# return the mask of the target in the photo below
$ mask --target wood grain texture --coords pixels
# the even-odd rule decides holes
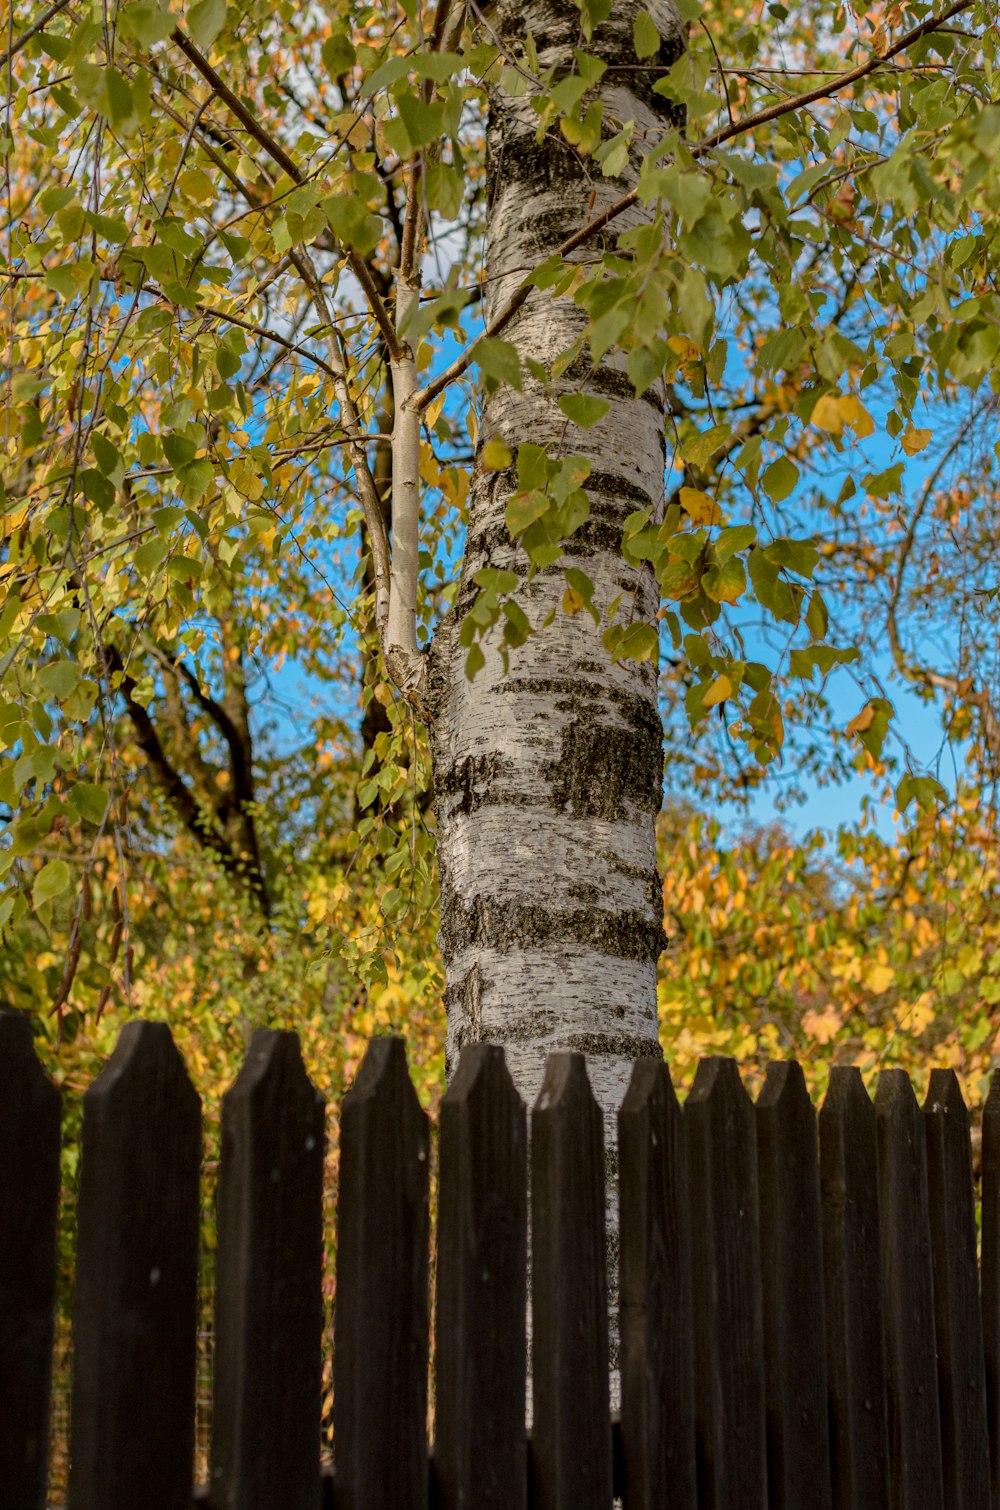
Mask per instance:
[[[123,1027],[113,1055],[84,1097],[74,1320],[74,1357],[69,1510],[187,1510],[192,1496],[199,1228],[200,1102],[165,1024],[134,1021]]]
[[[324,1103],[306,1073],[296,1035],[263,1029],[254,1033],[243,1069],[223,1101],[219,1196],[211,1472],[212,1502],[217,1510],[318,1510],[320,1489],[320,1431],[322,1304]]]
[[[46,1503],[48,1432],[56,1274],[56,1229],[60,1184],[61,1094],[44,1073],[35,1054],[30,1019],[19,1013],[0,1012],[0,1505],[5,1510],[42,1510]]]
[[[768,1487],[770,1510],[830,1510],[832,1503],[829,1439],[822,1238],[816,1116],[799,1063],[794,1062],[768,1064],[765,1083],[755,1106],[760,1204],[767,1425]]]
[[[527,1209],[527,1112],[507,1071],[502,1048],[476,1043],[464,1049],[454,1078],[442,1101],[440,1119],[436,1319],[435,1472],[438,1504],[445,1510],[525,1510],[527,1489],[525,1428]]]
[[[928,1204],[925,1128],[909,1079],[903,1070],[891,1069],[880,1073],[875,1102],[878,1131],[880,1225],[887,1367],[889,1435],[892,1467],[892,1503],[895,1510],[945,1510],[935,1337],[934,1301]]]
[[[603,1118],[592,1093],[582,1053],[550,1054],[531,1122],[532,1310],[533,1401],[532,1472],[532,1510],[611,1510],[612,1478],[608,1345],[608,1308],[605,1243]]]
[[[704,1510],[766,1510],[765,1394],[758,1183],[754,1107],[743,1087],[735,1061],[711,1057],[701,1061],[684,1112],[689,1158],[696,1397],[696,1432],[699,1493]]]
[[[622,1491],[624,1510],[657,1510],[668,1485],[672,1510],[695,1510],[697,1503],[694,1442],[694,1387],[687,1156],[683,1116],[666,1065],[650,1058],[636,1061],[628,1091],[618,1116],[619,1186]]]
[[[862,1504],[872,1510],[889,1510],[890,1490],[878,1195],[878,1154],[876,1114],[858,1070],[852,1067],[833,1067],[828,1091],[819,1115],[820,1161],[833,1498],[836,1510],[854,1510]]]
[[[344,1099],[341,1116],[338,1209],[337,1287],[335,1308],[334,1419],[337,1510],[425,1510],[428,1498],[426,1419],[428,1352],[429,1126],[409,1078],[402,1038],[379,1038],[370,1043],[357,1078]]]
[[[990,1476],[983,1346],[969,1116],[954,1071],[940,1069],[932,1071],[924,1109],[927,1150],[928,1186],[945,1500],[950,1510],[989,1510]]]

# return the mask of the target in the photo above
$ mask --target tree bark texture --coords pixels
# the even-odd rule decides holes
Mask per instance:
[[[485,400],[478,447],[497,437],[515,454],[521,443],[544,445],[553,459],[578,454],[590,460],[590,518],[566,544],[563,562],[528,579],[526,555],[507,533],[504,508],[517,487],[516,470],[474,472],[462,582],[456,604],[434,639],[430,679],[441,892],[441,944],[447,972],[448,1061],[453,1068],[463,1043],[480,1040],[503,1044],[517,1086],[530,1104],[538,1090],[549,1051],[583,1050],[610,1142],[633,1058],[658,1054],[655,971],[662,944],[662,901],[655,861],[654,822],[662,800],[662,735],[655,663],[613,663],[589,614],[563,611],[564,566],[577,566],[595,583],[593,603],[602,612],[620,598],[619,622],[656,622],[658,591],[650,568],[629,568],[621,556],[622,523],[636,508],[662,509],[665,459],[662,384],[636,400],[622,354],[612,349],[595,368],[586,347],[565,374],[545,388],[525,373],[523,392],[502,385]],[[656,144],[667,122],[667,104],[649,90],[656,73],[615,72],[613,65],[636,64],[631,28],[640,3],[619,3],[587,44],[572,0],[501,1],[489,14],[490,37],[516,59],[530,31],[543,68],[573,69],[573,48],[582,48],[611,65],[593,95],[603,100],[606,135],[635,120],[631,161],[620,179],[606,179],[552,128],[537,142],[538,118],[528,99],[492,90],[488,125],[487,322],[498,314],[532,268],[636,182],[640,159]],[[523,577],[516,598],[537,631],[503,663],[498,632],[483,645],[487,664],[469,682],[458,630],[477,593],[473,574],[485,566],[517,571]],[[572,300],[535,289],[503,333],[523,357],[549,365],[578,338],[587,317]],[[584,392],[609,401],[608,414],[591,430],[579,430],[556,405],[561,394]],[[672,0],[655,0],[652,10],[663,40],[659,61],[666,69],[684,48],[684,31]],[[618,231],[645,216],[637,205]]]

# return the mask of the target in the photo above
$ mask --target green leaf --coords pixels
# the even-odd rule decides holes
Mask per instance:
[[[508,501],[505,512],[506,523],[510,534],[515,539],[526,531],[530,525],[547,513],[550,507],[550,500],[545,494],[535,490],[527,494],[521,493],[516,494]]]
[[[71,872],[69,866],[63,860],[55,859],[45,864],[36,876],[32,890],[32,900],[35,907],[60,895],[69,888],[71,881]]]
[[[567,394],[558,399],[558,406],[567,417],[581,429],[589,429],[599,422],[608,412],[610,405],[606,400],[585,394]]]
[[[735,603],[746,589],[746,572],[742,560],[737,556],[733,556],[722,565],[710,567],[701,580],[701,587],[708,598],[715,602]]]
[[[766,468],[761,478],[761,484],[774,503],[780,502],[787,498],[798,483],[800,474],[797,466],[786,457],[779,457]]]
[[[144,47],[149,47],[170,36],[176,24],[174,17],[153,0],[138,0],[140,2],[129,6],[119,15],[119,25],[123,27],[124,31]]]
[[[507,384],[519,391],[523,388],[518,351],[511,343],[500,339],[489,338],[480,341],[475,349],[478,364],[485,376],[498,384]]]
[[[465,673],[468,680],[472,681],[477,673],[485,664],[485,656],[478,643],[474,643],[470,648],[466,657],[465,666]]]
[[[646,623],[638,623],[630,626],[624,633],[618,645],[616,654],[619,659],[628,659],[640,662],[656,658],[659,648],[659,637],[655,627]]]
[[[334,77],[341,75],[354,66],[357,55],[352,40],[346,32],[335,32],[322,44],[321,55],[324,66],[329,74]]]
[[[38,681],[46,693],[60,701],[66,698],[75,688],[80,678],[80,667],[70,660],[63,659],[55,661],[41,668],[38,674]]]
[[[517,588],[521,580],[520,576],[512,571],[493,568],[482,568],[473,575],[473,581],[484,590],[494,592],[498,594],[512,592]]]
[[[187,12],[187,28],[197,47],[203,51],[209,48],[222,29],[225,23],[227,10],[226,0],[200,0]]]
[[[637,58],[641,61],[654,56],[659,50],[661,43],[660,35],[655,22],[649,12],[644,10],[638,13],[633,22],[633,40]]]
[[[96,824],[102,823],[107,812],[108,804],[108,795],[102,787],[91,782],[79,781],[71,788],[69,800],[82,818]]]

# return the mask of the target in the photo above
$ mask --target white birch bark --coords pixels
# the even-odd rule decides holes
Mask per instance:
[[[509,540],[504,507],[517,486],[515,472],[488,473],[477,466],[473,481],[462,583],[456,605],[436,636],[431,662],[436,809],[441,880],[441,944],[447,972],[448,1056],[452,1068],[463,1043],[479,1039],[504,1044],[511,1073],[530,1106],[538,1092],[547,1052],[582,1049],[609,1136],[609,1188],[615,1188],[614,1120],[636,1056],[657,1055],[656,968],[662,941],[662,902],[654,849],[654,821],[661,802],[662,744],[655,664],[613,664],[588,613],[567,616],[560,606],[566,585],[561,565],[526,580],[527,557]],[[662,507],[665,456],[662,391],[636,400],[620,354],[611,351],[595,371],[586,355],[547,391],[526,376],[523,393],[502,386],[486,402],[478,441],[544,444],[553,457],[574,453],[590,459],[590,520],[568,542],[562,564],[580,567],[595,584],[594,603],[602,612],[619,596],[624,620],[655,623],[659,599],[652,572],[627,566],[620,553],[622,522],[635,508]],[[648,89],[654,74],[608,72],[599,87],[607,117],[635,121],[632,162],[620,179],[606,180],[553,130],[537,143],[538,118],[527,101],[493,91],[488,130],[487,321],[502,309],[529,269],[636,182],[638,162],[664,131],[666,105]],[[477,592],[472,575],[485,565],[515,570],[524,578],[516,598],[535,627],[555,608],[555,621],[512,652],[505,671],[496,642],[485,644],[486,664],[469,683],[457,631]],[[542,66],[572,67],[572,48],[581,46],[579,9],[567,0],[502,1],[490,13],[490,27],[518,56],[527,31],[534,37]],[[586,319],[572,301],[535,290],[503,333],[523,356],[548,364],[570,346]],[[612,63],[635,64],[631,25],[640,3],[618,4],[586,49]],[[567,392],[586,392],[611,402],[606,418],[586,433],[569,423],[555,399]],[[664,41],[659,60],[665,69],[683,49],[683,29],[672,0],[655,0],[651,8]],[[637,205],[617,230],[645,215]]]

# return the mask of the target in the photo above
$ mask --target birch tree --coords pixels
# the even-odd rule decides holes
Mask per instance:
[[[584,1049],[609,1126],[634,1057],[658,1051],[655,980],[663,917],[653,844],[663,765],[657,667],[666,656],[671,696],[695,728],[720,719],[732,748],[763,769],[781,757],[790,692],[853,666],[860,709],[849,730],[860,759],[880,760],[892,702],[831,625],[831,580],[802,495],[812,466],[845,472],[838,504],[905,500],[907,462],[926,446],[928,407],[955,390],[995,389],[1000,323],[995,286],[995,24],[987,3],[770,6],[766,15],[676,1],[534,0],[526,6],[320,4],[61,0],[30,17],[9,15],[4,48],[8,371],[0,627],[3,926],[9,933],[71,917],[56,1007],[69,1001],[99,864],[125,969],[109,961],[108,986],[128,993],[128,739],[182,823],[272,930],[281,908],[282,852],[262,844],[246,668],[275,665],[295,641],[288,614],[316,615],[331,646],[369,642],[367,695],[386,711],[366,757],[349,844],[380,872],[383,935],[362,948],[327,916],[327,945],[375,983],[386,948],[405,934],[415,875],[431,863],[420,783],[430,750],[451,1060],[471,1038],[499,1040],[529,1098],[551,1048]],[[909,771],[906,800],[933,801],[931,778]]]

